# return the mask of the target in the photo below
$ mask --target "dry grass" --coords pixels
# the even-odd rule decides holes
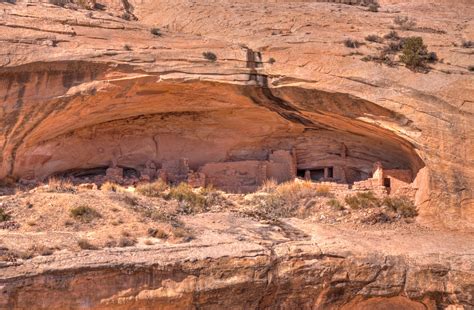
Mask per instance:
[[[76,188],[73,183],[69,180],[65,180],[53,177],[48,180],[47,188],[46,192],[63,193],[74,193],[76,192]]]
[[[408,197],[402,196],[400,197],[387,197],[382,201],[382,205],[383,205],[387,207],[401,216],[405,218],[412,218],[418,215],[417,209],[416,208],[413,202]]]
[[[246,202],[252,209],[249,214],[259,217],[270,218],[274,218],[294,216],[301,213],[306,214],[307,208],[313,205],[313,201],[319,197],[333,197],[329,186],[320,184],[315,184],[309,181],[293,181],[287,182],[277,185],[272,181],[267,181],[261,188],[262,191],[252,195]]]
[[[10,220],[11,216],[5,212],[5,210],[0,208],[0,222],[2,222]]]
[[[101,185],[101,190],[107,192],[126,192],[126,189],[118,184],[113,182],[108,181]]]
[[[161,197],[163,196],[165,191],[168,189],[168,185],[162,181],[160,180],[155,182],[138,185],[136,188],[136,192],[144,196],[149,197]]]
[[[381,203],[380,199],[376,197],[374,193],[370,191],[368,192],[360,192],[354,195],[350,195],[345,197],[345,202],[350,208],[354,209],[371,208],[375,208],[380,207]]]
[[[186,183],[180,183],[178,186],[170,188],[169,192],[166,194],[165,199],[169,200],[173,199],[179,201],[179,208],[178,212],[182,214],[194,214],[205,211],[207,207],[206,197],[200,193],[193,190],[193,188]]]
[[[81,205],[70,210],[70,214],[74,219],[79,220],[86,223],[89,223],[96,219],[101,218],[101,214],[99,212],[92,208],[87,206]]]
[[[78,245],[81,249],[86,250],[97,250],[98,248],[98,247],[89,242],[87,239],[82,239],[78,240]]]
[[[415,20],[406,16],[396,16],[393,21],[395,25],[399,26],[400,29],[405,30],[409,30],[413,29],[416,25],[417,24]]]

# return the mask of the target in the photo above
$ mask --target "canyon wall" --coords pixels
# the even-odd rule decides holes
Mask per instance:
[[[298,169],[330,165],[344,166],[368,176],[375,161],[379,161],[388,169],[411,170],[422,223],[473,230],[474,205],[472,199],[473,175],[472,146],[473,98],[472,73],[460,70],[469,60],[460,50],[442,45],[436,50],[446,61],[427,74],[415,73],[401,66],[393,68],[362,61],[341,43],[353,27],[357,32],[353,36],[390,31],[386,21],[376,14],[369,15],[359,7],[320,3],[276,3],[271,6],[243,1],[233,4],[223,1],[219,7],[197,2],[190,6],[187,1],[145,1],[132,3],[138,21],[128,20],[115,13],[114,4],[104,2],[102,10],[71,9],[47,4],[0,3],[0,46],[1,152],[0,178],[42,180],[54,174],[115,165],[141,170],[151,160],[159,166],[169,160],[188,158],[190,169],[197,171],[209,163],[267,160],[272,151],[295,150]],[[438,18],[441,14],[436,7],[427,13],[438,25],[459,36],[472,33],[472,23],[468,23],[461,34],[454,23]],[[446,33],[423,33],[428,43],[450,41]],[[150,27],[161,27],[161,36],[151,34]],[[360,49],[364,54],[377,48],[368,44]],[[203,58],[204,52],[213,52],[218,60]],[[409,5],[401,7],[410,12]]]

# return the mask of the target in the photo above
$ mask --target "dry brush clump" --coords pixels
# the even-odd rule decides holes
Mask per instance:
[[[353,195],[346,196],[345,199],[345,203],[352,209],[375,208],[380,207],[381,203],[379,199],[373,192],[369,191],[370,192],[359,192]]]
[[[85,223],[89,223],[96,219],[98,219],[102,217],[100,213],[93,208],[88,206],[82,205],[75,207],[70,210],[70,216],[75,219]]]
[[[407,16],[396,16],[393,21],[395,25],[399,27],[402,30],[412,30],[415,26],[416,28],[416,20]]]
[[[69,180],[59,179],[61,178],[51,177],[53,178],[49,178],[48,183],[46,188],[46,192],[57,193],[74,193],[76,192],[76,188],[73,183]]]
[[[307,181],[290,181],[278,185],[275,181],[269,180],[263,184],[259,192],[249,195],[245,202],[246,206],[250,208],[245,211],[247,214],[262,218],[269,218],[273,219],[294,216],[300,214],[307,214],[307,208],[313,205],[314,200],[320,198],[330,198],[334,196],[328,186]]]
[[[136,187],[136,192],[144,196],[149,197],[162,197],[165,191],[169,188],[167,184],[160,180],[151,183],[141,184]]]

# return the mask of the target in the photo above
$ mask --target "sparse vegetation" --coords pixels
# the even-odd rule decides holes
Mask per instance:
[[[125,190],[125,188],[124,188],[118,184],[113,182],[108,181],[103,184],[102,183],[101,189],[102,191],[111,192],[124,192]]]
[[[380,201],[371,190],[368,192],[360,192],[354,195],[350,195],[345,197],[345,201],[348,206],[353,209],[371,208],[375,208],[380,207],[381,202]]]
[[[204,58],[212,62],[215,62],[217,59],[217,57],[215,53],[211,52],[207,51],[209,52],[203,52],[203,54],[202,54]]]
[[[400,197],[386,197],[382,202],[383,205],[387,207],[401,216],[405,218],[410,218],[414,217],[418,215],[418,213],[415,206],[411,200],[407,197],[404,196]]]
[[[86,239],[82,239],[78,240],[78,245],[81,249],[86,250],[97,250],[98,248],[98,247],[92,244]]]
[[[395,31],[390,31],[388,34],[384,35],[384,38],[388,40],[400,40],[400,38],[397,32]]]
[[[168,189],[168,185],[164,182],[160,180],[152,183],[150,183],[142,184],[136,187],[136,192],[144,196],[151,197],[159,197],[163,196],[165,191]]]
[[[10,215],[6,213],[4,209],[0,208],[0,222],[4,222],[10,220],[11,216]]]
[[[361,43],[359,41],[349,38],[348,38],[343,41],[343,42],[346,47],[351,48],[356,48],[360,47]]]
[[[265,182],[261,189],[263,192],[254,194],[247,200],[247,205],[254,207],[249,214],[265,218],[275,218],[293,216],[300,212],[299,208],[307,209],[310,205],[314,204],[313,200],[319,197],[333,197],[329,187],[324,185],[316,185],[311,182],[304,182],[296,181],[286,182],[276,186],[276,182],[270,180]]]
[[[153,28],[151,29],[150,30],[150,31],[154,36],[161,37],[162,35],[160,28]]]
[[[207,205],[205,196],[200,193],[196,193],[187,183],[180,183],[178,186],[170,188],[169,192],[165,197],[167,200],[174,199],[180,202],[179,208],[179,212],[183,214],[193,214],[205,211]]]
[[[270,58],[269,58],[268,62],[270,63],[268,64],[273,64],[277,61],[272,57]]]
[[[79,220],[83,222],[88,223],[96,219],[101,218],[101,214],[99,212],[92,208],[88,206],[81,205],[70,210],[70,214],[74,219]]]
[[[416,22],[414,19],[410,18],[407,16],[396,16],[393,21],[400,29],[405,30],[411,30],[416,26]]]
[[[335,199],[330,199],[326,204],[335,210],[340,211],[345,209],[344,206],[339,200]]]
[[[426,64],[429,62],[433,62],[437,60],[437,57],[435,53],[429,53],[427,49],[426,45],[424,45],[422,37],[411,37],[405,39],[404,42],[402,53],[400,57],[401,62],[405,64],[407,68],[414,70],[426,69]]]
[[[73,183],[69,180],[65,180],[53,177],[49,178],[47,186],[47,192],[64,193],[75,193],[76,189]]]
[[[191,230],[181,227],[173,227],[172,232],[173,236],[176,238],[181,238],[184,242],[188,242],[194,239],[195,238]]]
[[[315,190],[316,196],[325,197],[333,197],[334,195],[331,191],[329,186],[325,185],[318,184],[317,186],[316,184],[316,188]]]
[[[131,237],[127,236],[122,236],[119,240],[117,245],[119,246],[117,247],[129,247],[134,246],[137,242],[136,238]]]
[[[148,236],[161,239],[166,239],[168,238],[168,234],[163,230],[158,228],[149,228],[147,232],[148,234]]]
[[[463,40],[461,44],[462,47],[465,48],[474,48],[474,41],[467,40]]]
[[[385,40],[381,37],[377,35],[368,35],[365,39],[366,41],[378,43],[383,43],[384,41]]]

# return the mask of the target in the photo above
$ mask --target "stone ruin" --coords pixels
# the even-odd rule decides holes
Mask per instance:
[[[238,193],[248,193],[253,192],[263,185],[266,180],[274,180],[279,183],[293,180],[297,178],[325,185],[334,191],[372,191],[379,195],[389,194],[413,196],[414,191],[411,185],[413,178],[412,170],[406,169],[385,169],[380,161],[375,162],[371,172],[359,171],[356,177],[354,169],[344,165],[320,165],[316,160],[311,168],[299,169],[296,150],[291,150],[278,150],[270,152],[265,160],[249,160],[214,162],[205,163],[195,171],[190,168],[188,159],[184,158],[168,160],[157,163],[150,160],[141,168],[136,171],[136,175],[126,176],[124,168],[118,166],[114,160],[105,171],[105,176],[95,177],[94,181],[100,182],[110,181],[125,184],[135,184],[139,182],[150,182],[158,179],[167,183],[176,184],[184,182],[195,188],[210,186],[227,192]],[[341,158],[347,159],[344,145]]]

